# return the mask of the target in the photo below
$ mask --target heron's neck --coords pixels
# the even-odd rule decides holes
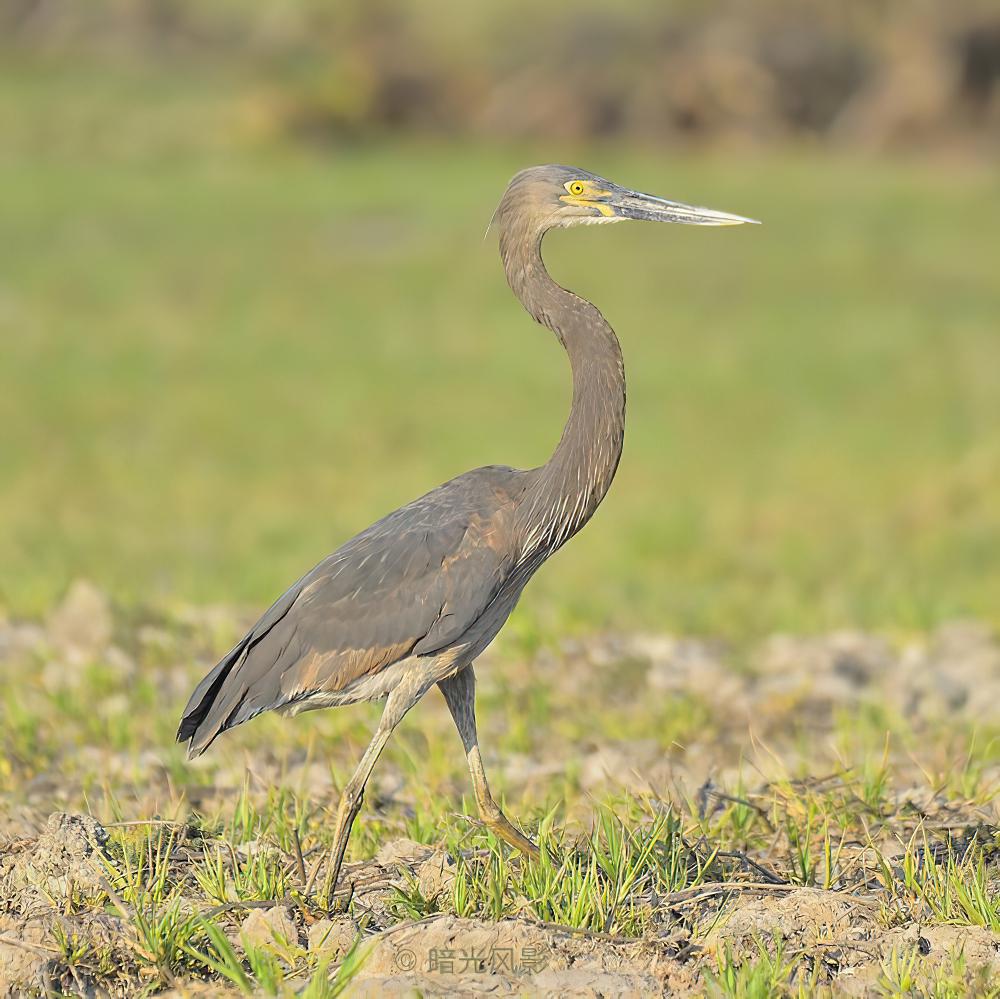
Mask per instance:
[[[625,380],[621,349],[613,330],[595,306],[555,283],[546,271],[540,253],[541,238],[504,240],[501,236],[501,253],[510,287],[532,317],[555,333],[569,356],[573,380],[573,392],[570,413],[559,442],[550,460],[535,472],[521,508],[527,550],[537,545],[551,549],[559,547],[588,521],[608,491],[618,465],[623,445],[625,418]]]

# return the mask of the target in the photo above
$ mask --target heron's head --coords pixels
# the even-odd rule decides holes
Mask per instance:
[[[627,189],[585,170],[561,165],[546,165],[524,169],[511,180],[494,217],[502,232],[515,229],[540,233],[554,227],[609,223],[630,219],[710,226],[725,226],[754,223],[753,219],[669,200]]]

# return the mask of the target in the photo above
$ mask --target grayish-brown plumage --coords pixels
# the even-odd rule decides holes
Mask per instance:
[[[503,839],[531,856],[538,848],[509,822],[493,800],[483,770],[476,734],[473,661],[501,629],[533,572],[589,520],[609,488],[621,454],[625,421],[625,378],[618,339],[596,307],[552,281],[544,266],[539,248],[549,228],[637,219],[728,226],[753,220],[631,192],[581,169],[551,165],[522,170],[510,183],[494,215],[507,281],[532,318],[555,333],[570,359],[573,381],[572,407],[560,441],[547,464],[527,471],[492,465],[459,476],[383,518],[339,548],[285,592],[228,655],[199,683],[184,712],[177,735],[194,757],[205,751],[218,735],[266,710],[296,711],[385,698],[381,722],[357,770],[342,794],[326,881],[329,890],[335,885],[368,777],[396,724],[433,684],[440,685],[464,743],[482,820]]]

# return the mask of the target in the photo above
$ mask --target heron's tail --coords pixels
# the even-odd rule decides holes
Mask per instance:
[[[183,713],[177,733],[177,742],[188,742],[188,757],[193,758],[202,754],[222,731],[229,727],[226,716],[223,712],[227,706],[225,698],[219,698],[220,691],[236,665],[245,657],[252,635],[248,635],[220,661],[196,687]]]
[[[301,579],[277,600],[243,639],[226,655],[196,687],[183,713],[177,734],[178,742],[188,742],[189,759],[201,755],[221,733],[268,709],[278,707],[289,699],[281,692],[280,677],[271,671],[280,653],[288,647],[295,629],[286,616],[300,593],[302,586]]]

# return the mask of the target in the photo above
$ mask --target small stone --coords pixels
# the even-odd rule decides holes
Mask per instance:
[[[442,901],[451,897],[453,891],[456,874],[456,863],[445,851],[437,851],[419,865],[415,872],[421,895],[426,899],[433,899],[437,898]]]
[[[117,646],[111,645],[102,658],[102,664],[112,673],[118,681],[124,684],[132,680],[137,672],[136,662],[130,655]]]
[[[97,709],[98,714],[103,718],[109,718],[128,714],[131,708],[132,702],[126,693],[116,693],[103,700],[99,705]]]
[[[161,652],[173,651],[177,644],[176,636],[166,628],[150,624],[144,624],[137,629],[136,636],[140,645],[145,649]]]
[[[298,930],[288,907],[279,905],[268,909],[252,909],[241,926],[241,936],[246,944],[257,946],[274,946],[281,948],[298,945]]]
[[[0,625],[0,662],[21,663],[42,652],[47,645],[46,631],[38,624],[24,622],[20,623],[12,623],[5,620]]]
[[[650,789],[649,770],[663,754],[654,740],[640,740],[631,743],[615,745],[609,744],[593,751],[583,758],[580,768],[580,783],[583,788],[590,790],[598,787],[611,786],[641,793]]]
[[[345,956],[361,932],[353,920],[344,918],[336,920],[322,919],[314,923],[308,930],[308,951],[331,961],[339,961]]]
[[[386,868],[393,868],[400,865],[409,866],[427,859],[434,851],[430,847],[406,838],[400,838],[385,844],[379,849],[374,858],[379,865]]]
[[[114,627],[109,602],[105,594],[87,581],[79,580],[73,583],[62,602],[51,615],[48,622],[48,635],[53,648],[69,665],[80,666],[87,664],[100,656],[109,645]]]

